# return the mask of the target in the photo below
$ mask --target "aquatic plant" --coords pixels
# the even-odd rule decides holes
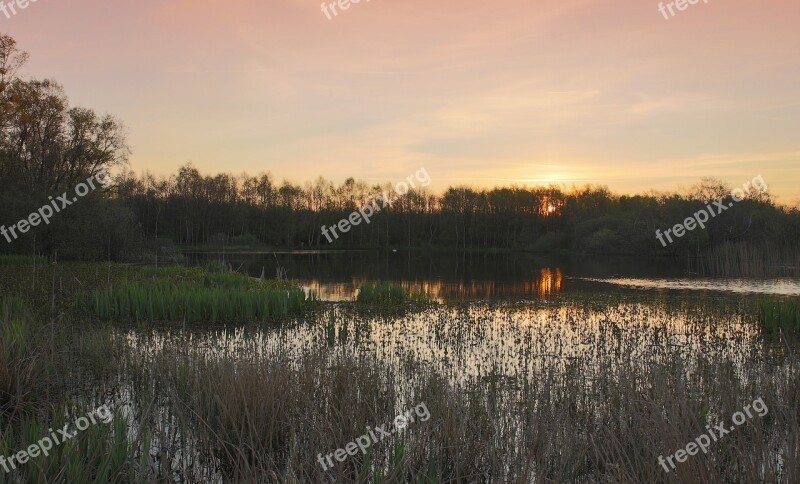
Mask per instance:
[[[71,440],[55,445],[50,438],[51,448],[46,451],[47,455],[39,451],[24,464],[4,462],[10,472],[0,469],[0,484],[23,482],[47,482],[140,484],[152,482],[149,461],[150,440],[147,431],[140,432],[141,438],[135,441],[131,440],[129,421],[122,415],[118,415],[109,423],[99,422],[76,434]],[[23,450],[55,433],[52,429],[59,429],[69,422],[74,430],[74,423],[66,420],[62,409],[53,408],[49,413],[49,421],[29,416],[17,427],[20,431],[12,433],[9,427],[0,434],[0,456],[10,456],[19,450]],[[86,411],[82,409],[76,414],[85,415]]]
[[[35,264],[38,266],[42,266],[48,264],[47,258],[40,256],[7,255],[0,255],[0,266],[31,266]]]
[[[764,327],[769,331],[773,331],[780,329],[785,331],[800,332],[800,301],[796,298],[780,298],[770,297],[760,299],[758,303],[759,316],[759,320]]]
[[[28,317],[23,301],[15,297],[5,297],[0,300],[0,423],[5,423],[7,419],[16,419],[26,412],[31,411],[37,402],[45,382],[44,375],[46,362],[42,360],[46,353],[41,342],[36,337],[36,329],[41,326]]]
[[[102,320],[131,319],[139,321],[240,322],[264,321],[299,312],[315,299],[313,295],[307,296],[302,288],[292,283],[277,281],[262,281],[234,273],[206,273],[200,278],[177,281],[163,277],[147,281],[128,283],[116,287],[94,290],[93,303],[95,314]]]
[[[361,284],[357,297],[357,303],[376,305],[398,305],[404,303],[407,299],[408,295],[406,291],[401,287],[379,282],[374,284]]]
[[[760,244],[744,242],[733,243],[727,242],[707,250],[704,256],[695,260],[690,266],[691,270],[702,275],[733,277],[767,277],[788,276],[795,277],[800,275],[800,248],[795,244],[764,243]]]

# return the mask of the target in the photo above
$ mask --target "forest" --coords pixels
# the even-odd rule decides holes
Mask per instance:
[[[800,227],[799,208],[779,205],[766,193],[755,193],[709,222],[705,229],[693,231],[664,248],[655,236],[656,230],[674,226],[713,201],[728,197],[732,188],[720,180],[705,178],[683,193],[616,194],[605,187],[515,186],[488,188],[452,186],[441,191],[411,190],[375,215],[370,224],[363,224],[330,244],[319,230],[344,218],[392,185],[369,185],[353,176],[340,183],[322,178],[304,182],[278,180],[266,169],[260,174],[205,174],[187,162],[172,176],[137,175],[129,163],[130,152],[124,124],[112,115],[100,115],[91,109],[71,106],[63,88],[55,80],[24,79],[19,73],[28,58],[11,37],[0,37],[0,222],[8,227],[62,192],[72,191],[79,182],[104,170],[113,174],[113,185],[83,197],[75,206],[10,244],[3,239],[1,252],[45,255],[56,258],[91,260],[148,261],[165,249],[174,254],[187,247],[338,248],[441,248],[469,250],[489,249],[570,252],[591,254],[680,255],[702,256],[724,248],[758,247],[762,252],[794,254]]]

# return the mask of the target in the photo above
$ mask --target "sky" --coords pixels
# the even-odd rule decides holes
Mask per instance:
[[[130,170],[169,176],[189,160],[204,173],[272,172],[275,178],[303,182],[322,176],[340,182],[350,176],[373,183],[400,181],[425,166],[438,190],[454,185],[600,184],[622,193],[686,189],[704,177],[717,177],[737,187],[761,174],[779,202],[800,202],[800,3],[795,0],[701,0],[672,16],[654,0],[521,0],[477,1],[363,0],[327,17],[319,0],[141,0],[133,1],[39,0],[8,18],[0,12],[0,32],[12,35],[30,56],[24,76],[55,79],[64,86],[73,104],[116,115],[126,124],[131,148]]]

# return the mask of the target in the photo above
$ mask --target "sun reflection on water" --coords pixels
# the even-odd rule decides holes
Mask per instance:
[[[387,282],[402,287],[409,293],[415,292],[424,294],[430,299],[441,303],[550,296],[561,292],[563,288],[564,276],[561,269],[548,267],[532,271],[530,280],[524,281],[470,280],[455,281],[442,279],[415,281],[404,280]],[[364,278],[354,278],[347,282],[329,283],[316,279],[300,280],[306,291],[314,291],[323,301],[349,301],[355,298],[361,285],[375,281]]]

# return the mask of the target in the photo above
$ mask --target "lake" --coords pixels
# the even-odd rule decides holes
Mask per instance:
[[[258,278],[262,273],[273,278],[278,264],[286,269],[288,277],[296,280],[309,290],[314,290],[323,301],[352,301],[362,283],[380,281],[398,285],[410,291],[421,291],[438,302],[532,299],[570,291],[611,291],[632,288],[656,290],[674,290],[791,296],[800,295],[800,278],[749,279],[700,277],[692,271],[691,264],[667,258],[648,259],[620,256],[597,257],[561,256],[499,253],[419,252],[375,250],[371,251],[289,251],[267,252],[188,253],[187,257],[192,265],[203,265],[211,260],[226,260],[235,268]]]

